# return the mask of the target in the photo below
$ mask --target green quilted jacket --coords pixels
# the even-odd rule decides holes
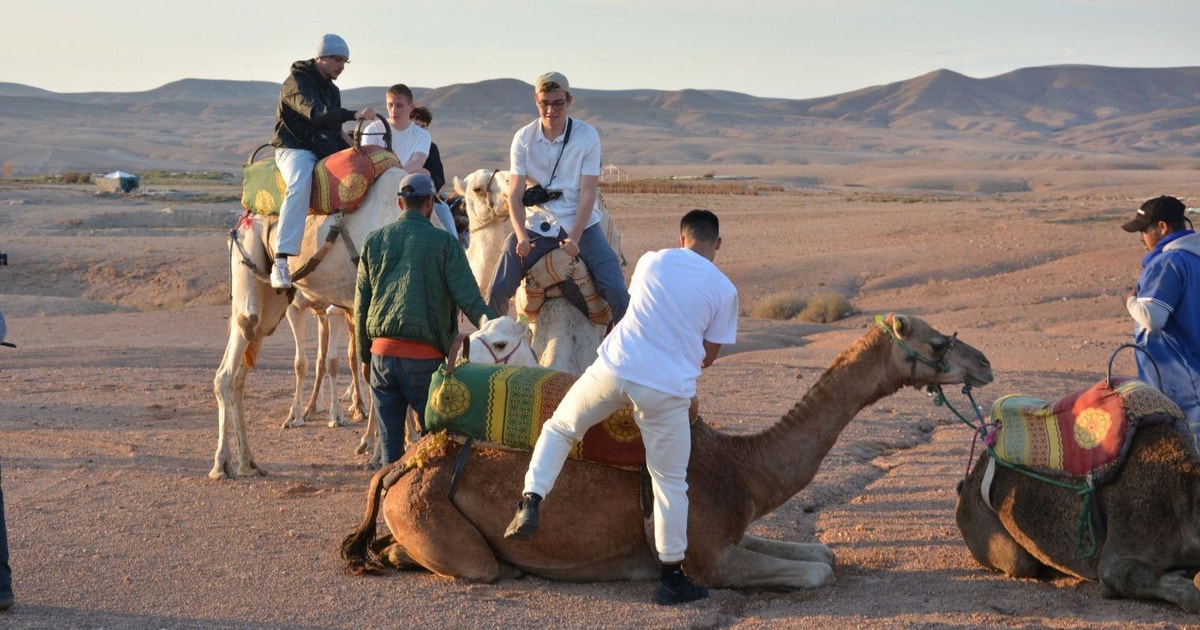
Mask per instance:
[[[405,339],[429,344],[448,356],[458,331],[457,309],[461,309],[476,326],[482,316],[495,317],[482,298],[460,244],[453,236],[435,226],[415,209],[401,212],[397,221],[370,233],[364,242],[357,272],[355,306],[356,342],[360,359],[369,363],[371,341],[378,337]]]

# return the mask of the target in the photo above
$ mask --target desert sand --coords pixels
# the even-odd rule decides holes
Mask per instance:
[[[343,574],[337,545],[361,517],[369,474],[353,451],[364,426],[279,428],[290,399],[292,342],[284,325],[267,341],[258,369],[248,378],[246,406],[257,461],[270,475],[216,482],[207,479],[216,443],[216,405],[210,388],[228,326],[226,233],[237,215],[237,182],[149,184],[135,197],[97,197],[92,186],[10,182],[0,184],[0,248],[10,259],[0,270],[0,301],[15,348],[0,351],[0,451],[17,605],[0,618],[0,626],[16,628],[757,627],[892,628],[960,627],[1173,628],[1195,624],[1196,619],[1160,602],[1104,600],[1097,585],[1066,577],[1018,581],[981,569],[970,556],[954,524],[955,487],[973,452],[970,430],[922,391],[905,390],[864,410],[847,428],[810,486],[750,530],[768,538],[823,541],[837,553],[836,584],[809,592],[759,593],[717,589],[708,600],[675,608],[651,604],[652,583],[566,584],[533,577],[474,585],[414,571],[359,578]],[[973,394],[985,409],[1002,394],[1021,392],[1050,400],[1099,381],[1115,348],[1130,339],[1131,324],[1121,305],[1143,255],[1138,239],[1118,229],[1141,200],[1164,192],[1195,199],[1200,192],[1192,169],[1116,170],[935,162],[892,166],[722,167],[764,182],[784,182],[783,191],[750,196],[609,194],[607,200],[623,231],[626,257],[676,244],[678,216],[696,206],[719,213],[725,242],[716,261],[739,287],[743,313],[770,293],[842,293],[857,312],[830,324],[741,318],[739,339],[699,381],[704,420],[731,432],[756,432],[778,420],[836,355],[867,330],[878,312],[915,314],[986,352],[998,378]],[[1116,372],[1133,372],[1131,357],[1117,356]]]

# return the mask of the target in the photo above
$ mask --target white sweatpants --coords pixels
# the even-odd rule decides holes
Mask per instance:
[[[276,254],[299,255],[304,233],[305,224],[311,200],[311,192],[313,171],[317,161],[314,152],[303,149],[276,148],[275,155],[276,165],[286,188],[277,226],[275,249]]]
[[[689,399],[677,397],[617,377],[601,364],[595,362],[571,387],[539,435],[526,476],[524,490],[546,497],[560,472],[574,440],[581,440],[585,432],[624,406],[632,405],[634,418],[642,434],[654,494],[655,544],[662,563],[677,563],[683,560],[687,546],[687,526],[688,504],[686,475],[690,452]]]

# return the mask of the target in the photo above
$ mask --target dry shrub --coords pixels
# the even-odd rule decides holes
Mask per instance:
[[[91,183],[91,175],[88,173],[70,172],[66,172],[61,174],[49,176],[48,180],[52,182],[58,182],[70,184],[86,184]]]
[[[830,323],[841,319],[853,314],[854,310],[848,299],[838,293],[825,293],[812,297],[795,318],[800,320],[817,323]]]
[[[803,297],[794,292],[782,292],[766,296],[753,306],[750,311],[750,316],[757,318],[787,320],[795,317],[806,308],[806,303]]]

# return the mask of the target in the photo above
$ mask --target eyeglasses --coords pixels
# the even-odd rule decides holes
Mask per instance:
[[[544,109],[561,109],[565,107],[568,101],[566,98],[558,100],[552,101],[537,100],[536,102],[539,108]]]

